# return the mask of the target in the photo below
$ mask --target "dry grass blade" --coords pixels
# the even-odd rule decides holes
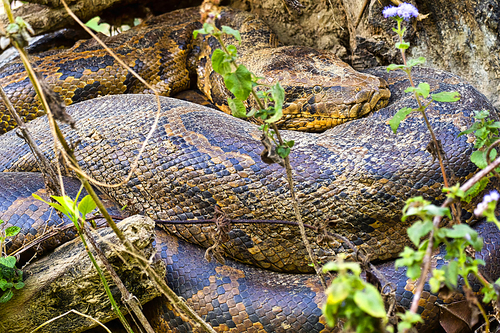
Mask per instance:
[[[158,91],[150,85],[112,51],[103,41],[98,38],[96,34],[81,21],[71,10],[65,1],[61,0],[64,7],[70,16],[108,52],[119,64],[125,68],[142,83],[152,91],[154,92],[158,108],[154,122],[144,141],[138,154],[133,161],[129,174],[120,182],[116,184],[112,184],[102,183],[92,178],[81,170],[74,167],[69,163],[67,163],[72,170],[81,176],[87,179],[93,184],[104,187],[118,187],[123,185],[130,180],[138,164],[138,162],[144,151],[147,144],[157,127],[161,110],[161,104]],[[69,162],[66,157],[66,162]]]
[[[59,316],[53,318],[47,321],[29,333],[33,333],[37,331],[50,323],[55,321],[71,313],[74,313],[78,315],[89,319],[95,322],[102,327],[109,333],[112,333],[109,329],[100,322],[90,316],[81,313],[76,310],[73,309]]]

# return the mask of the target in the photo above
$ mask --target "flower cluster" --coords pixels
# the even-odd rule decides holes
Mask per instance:
[[[412,16],[414,17],[418,17],[419,13],[417,9],[417,8],[410,4],[406,3],[402,3],[397,7],[391,6],[385,7],[384,11],[383,9],[383,14],[385,18],[393,17],[401,19],[409,20]]]
[[[484,196],[483,200],[477,207],[474,211],[474,213],[477,217],[482,216],[484,212],[488,209],[489,203],[494,201],[497,202],[500,198],[500,194],[495,189],[488,194]]]

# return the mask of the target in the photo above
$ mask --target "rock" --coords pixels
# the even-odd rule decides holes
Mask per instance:
[[[231,6],[256,13],[271,26],[281,40],[288,45],[304,45],[332,51],[359,70],[377,66],[385,66],[391,63],[402,63],[401,54],[394,47],[397,37],[392,30],[396,23],[391,19],[385,19],[382,14],[383,7],[395,4],[388,0],[371,1],[365,0],[329,0],[325,1],[299,0],[305,7],[299,13],[290,8],[286,8],[284,0],[231,0]],[[421,13],[429,16],[418,22],[413,20],[406,24],[408,30],[404,39],[412,44],[407,53],[411,58],[423,56],[427,58],[425,66],[448,71],[461,76],[481,91],[493,104],[497,109],[500,105],[500,0],[404,0],[415,5]]]
[[[24,270],[26,287],[16,291],[13,298],[8,302],[0,305],[0,331],[14,333],[31,331],[43,323],[72,309],[76,310],[102,322],[106,322],[116,317],[112,309],[99,277],[88,256],[80,239],[76,239],[57,248],[54,252],[31,264]],[[160,295],[155,286],[135,263],[136,262],[119,243],[117,238],[110,228],[98,230],[96,239],[102,250],[130,293],[138,297],[142,305]],[[131,216],[117,225],[147,259],[153,256],[155,250],[153,246],[154,234],[154,221],[147,217]],[[43,327],[37,332],[81,332],[97,325],[95,322],[87,318],[72,313]],[[105,273],[115,299],[120,304],[121,295],[116,286],[112,283],[108,273]],[[158,275],[165,276],[165,265],[160,261],[153,264]]]

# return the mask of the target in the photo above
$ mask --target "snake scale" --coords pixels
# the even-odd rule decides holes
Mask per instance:
[[[286,102],[288,129],[306,129],[312,117],[312,133],[330,121],[322,114],[332,99],[341,107],[331,112],[345,119],[382,107],[366,117],[346,122],[319,134],[283,130],[284,139],[295,141],[291,159],[303,217],[307,223],[344,235],[379,261],[395,258],[408,242],[406,231],[411,222],[400,222],[400,211],[406,199],[418,194],[436,202],[444,199],[438,163],[426,149],[430,137],[420,116],[412,113],[401,125],[396,136],[386,123],[401,106],[417,107],[403,92],[410,82],[401,74],[374,68],[367,74],[345,71],[346,65],[340,65],[342,76],[326,54],[306,48],[277,48],[266,27],[252,16],[228,11],[227,19],[232,18],[249,44],[262,45],[261,40],[271,40],[272,48],[261,48],[262,58],[278,49],[284,50],[283,63],[273,62],[282,81],[305,84],[307,90],[284,86],[294,99]],[[283,168],[261,162],[260,132],[255,125],[199,105],[163,97],[159,124],[131,180],[124,187],[102,190],[116,202],[158,219],[191,219],[212,217],[216,203],[229,218],[294,220]],[[297,228],[280,225],[262,225],[239,223],[232,226],[224,247],[229,260],[225,264],[201,263],[202,251],[192,243],[206,247],[212,244],[213,225],[167,225],[157,233],[157,245],[169,268],[167,282],[217,329],[238,332],[318,332],[326,330],[318,308],[323,296],[312,275],[296,275],[287,273],[312,273]],[[127,93],[131,94],[96,98],[70,106],[68,110],[76,121],[76,129],[61,127],[67,138],[76,144],[75,153],[82,168],[98,181],[113,183],[126,174],[154,118],[156,107],[153,96],[132,94],[149,92],[119,68],[91,41],[78,44],[68,52],[47,54],[36,62],[51,85],[70,103],[108,93]],[[109,40],[112,47],[168,95],[188,88],[193,68],[198,76],[197,85],[215,104],[220,105],[227,94],[217,83],[219,79],[211,72],[206,55],[214,46],[209,38],[207,47],[192,41],[191,32],[197,25],[188,12],[175,12],[165,28],[158,17],[143,27]],[[432,92],[458,91],[463,97],[454,104],[436,103],[429,108],[429,120],[448,155],[448,166],[461,182],[472,175],[476,168],[469,160],[473,145],[470,137],[457,137],[458,133],[472,124],[472,110],[494,109],[482,94],[456,76],[442,71],[421,68],[414,72],[414,82],[428,81]],[[3,68],[0,78],[27,120],[41,113],[23,72],[16,62]],[[35,172],[38,167],[21,138],[10,132],[0,137],[0,170],[4,172]],[[164,301],[159,301],[147,310],[158,332],[190,330]],[[395,272],[392,263],[380,264],[382,273],[397,286],[397,303],[407,308],[412,297],[413,284],[407,281],[402,270]],[[489,224],[479,224],[478,229],[490,243],[481,256],[487,259],[486,273],[492,277],[499,273],[493,259],[498,242]],[[320,245],[315,241],[318,234],[308,231],[314,251],[323,263],[350,249],[334,241]],[[54,159],[48,126],[41,117],[28,124],[45,155]],[[423,330],[432,330],[438,319],[435,302],[444,302],[426,291],[420,311],[427,321]],[[35,224],[27,204],[24,214],[20,209],[10,224]],[[315,64],[299,62],[302,72],[289,64],[291,54]],[[324,76],[337,79],[338,85],[326,89]],[[4,114],[2,128],[9,129],[12,123]],[[161,41],[168,46],[150,54]],[[470,218],[469,207],[464,207],[463,218]],[[197,68],[192,53],[203,66]],[[308,86],[307,77],[318,79]],[[7,209],[12,206],[11,196],[5,205]],[[436,265],[444,262],[435,256]],[[242,264],[251,264],[259,268],[250,268]]]

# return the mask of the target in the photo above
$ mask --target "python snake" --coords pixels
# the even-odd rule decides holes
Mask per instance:
[[[405,233],[409,223],[400,222],[400,210],[405,200],[418,194],[435,202],[443,199],[441,192],[442,181],[438,164],[425,149],[430,139],[420,115],[412,114],[402,123],[397,135],[393,135],[386,122],[400,107],[417,105],[402,92],[409,84],[402,74],[376,69],[371,72],[384,80],[365,75],[340,78],[345,87],[330,90],[344,93],[341,105],[358,114],[360,109],[382,106],[389,95],[384,91],[387,81],[393,97],[388,106],[363,118],[342,124],[321,134],[284,131],[283,136],[296,142],[291,158],[304,221],[346,236],[355,244],[373,254],[375,260],[393,259],[409,243]],[[159,219],[188,219],[213,217],[215,203],[231,218],[294,220],[284,173],[280,166],[264,164],[260,159],[260,133],[256,126],[206,108],[177,100],[162,98],[162,112],[158,128],[148,146],[133,177],[124,188],[102,190],[120,205],[130,204],[134,210]],[[158,231],[158,246],[171,271],[167,279],[173,288],[219,330],[248,331],[256,330],[273,331],[321,331],[325,328],[317,308],[322,298],[320,289],[310,276],[284,275],[291,272],[311,273],[311,268],[305,259],[306,253],[296,228],[279,225],[262,226],[242,223],[233,226],[225,246],[226,254],[240,262],[284,273],[266,272],[229,261],[224,265],[214,263],[201,267],[198,248]],[[69,109],[77,124],[76,131],[63,125],[63,131],[69,141],[77,143],[75,153],[82,168],[97,180],[113,183],[129,171],[133,159],[150,126],[156,110],[153,96],[122,95],[94,99],[73,105]],[[207,51],[194,45],[186,28],[160,31],[154,18],[147,29],[121,35],[110,41],[117,54],[127,55],[131,65],[156,75],[156,85],[170,94],[187,87],[189,79],[189,49],[203,59]],[[476,170],[468,158],[472,150],[470,137],[455,138],[458,133],[472,124],[472,110],[493,109],[485,97],[457,77],[441,71],[419,69],[414,72],[414,82],[428,81],[433,92],[459,91],[463,98],[454,104],[436,103],[429,108],[429,119],[448,156],[448,166],[462,182]],[[82,42],[67,53],[49,55],[37,62],[43,74],[65,81],[56,89],[69,103],[111,92],[148,92],[118,68],[91,42]],[[0,170],[4,172],[37,171],[37,166],[24,142],[12,132],[0,137]],[[212,244],[213,225],[178,225],[165,227],[170,234],[205,247]],[[404,271],[395,272],[391,263],[381,264],[382,272],[396,284],[399,304],[408,307],[413,285],[404,278]],[[196,71],[201,79],[197,85],[217,104],[221,104],[223,93],[208,65]],[[158,331],[186,324],[173,316],[167,304],[157,304],[152,310]],[[10,64],[0,76],[11,83],[14,98],[28,88],[24,72],[15,64]],[[144,48],[155,48],[159,36],[169,35],[170,49],[162,54],[159,67],[146,67]],[[48,125],[38,119],[28,124],[48,158],[54,158]],[[334,258],[336,253],[349,251],[343,244],[332,242],[321,246],[313,241],[314,251],[322,262]],[[436,297],[427,292],[423,297],[431,300],[420,309],[430,328],[437,320]],[[325,55],[315,51],[285,47],[285,56],[294,53],[304,58],[311,53],[319,66],[325,66]],[[24,115],[27,119],[39,113],[33,96],[29,93],[15,105],[29,111]],[[480,224],[479,228],[491,241],[491,253],[480,253],[487,258],[496,250],[496,239],[489,225]],[[255,28],[256,20],[247,17],[248,32],[240,26],[241,31],[254,38],[267,35]],[[298,83],[306,77],[295,72],[286,60],[279,68]],[[313,106],[318,94],[311,95],[319,84],[314,84],[305,93]],[[368,93],[357,85],[366,81],[376,82],[370,89],[379,91]],[[306,118],[323,109],[319,105],[305,108]],[[292,115],[300,103],[289,101],[285,106]],[[173,16],[185,26],[197,27],[196,23],[187,23],[183,15]],[[9,119],[3,117],[5,130],[11,127]],[[180,63],[188,63],[181,71],[176,70]],[[295,129],[308,126],[300,120]],[[492,277],[498,272],[488,265]],[[271,282],[285,284],[270,288]],[[316,234],[309,232],[310,239],[315,241]],[[173,55],[172,50],[178,50],[178,57]],[[471,215],[464,209],[464,218]]]

